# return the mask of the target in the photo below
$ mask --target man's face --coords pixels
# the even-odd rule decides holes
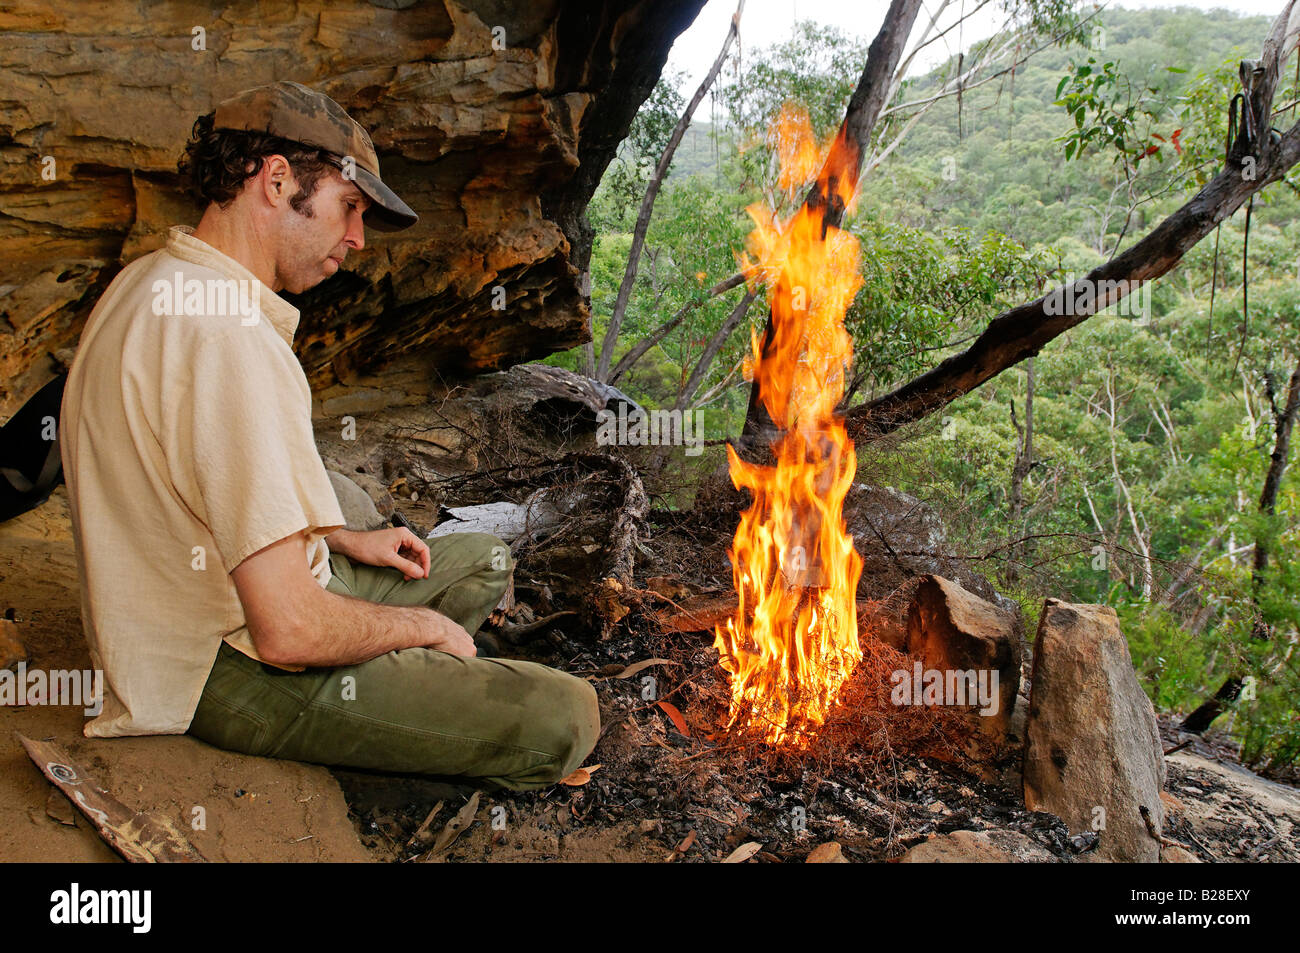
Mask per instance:
[[[346,181],[338,169],[330,169],[320,178],[315,192],[299,212],[286,203],[283,207],[277,254],[276,278],[286,291],[298,293],[315,286],[338,271],[349,249],[364,248],[364,229],[362,217],[370,202],[353,181]],[[288,184],[292,193],[297,193],[297,181]]]

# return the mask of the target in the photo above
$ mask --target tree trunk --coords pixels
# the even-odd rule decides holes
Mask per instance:
[[[868,49],[867,61],[848,105],[839,136],[853,148],[845,150],[833,148],[817,184],[809,192],[804,204],[812,208],[826,208],[823,220],[826,227],[841,227],[844,213],[843,204],[831,199],[838,181],[845,177],[856,185],[863,154],[869,152],[872,133],[888,96],[893,79],[920,8],[920,0],[892,0],[880,30]],[[742,458],[767,453],[777,432],[759,397],[757,374],[751,387],[744,427],[736,448]],[[768,357],[773,344],[774,330],[770,309],[760,347],[760,361]],[[847,166],[838,165],[847,160]]]
[[[1016,418],[1014,396],[1010,403],[1011,418],[1018,435],[1009,494],[1009,511],[1008,528],[1010,534],[1020,533],[1022,538],[1028,535],[1027,525],[1022,526],[1023,500],[1023,484],[1032,467],[1033,445],[1034,359],[1030,358],[1026,364],[1027,388],[1025,403],[1025,424],[1021,427]],[[1013,582],[1018,578],[1018,563],[1023,557],[1025,546],[1023,542],[1012,545],[1006,571],[1007,580]]]
[[[1266,389],[1275,417],[1275,442],[1258,507],[1260,514],[1275,516],[1277,498],[1282,479],[1288,465],[1290,442],[1296,417],[1300,410],[1300,361],[1290,379],[1285,405],[1280,410],[1277,406],[1272,374],[1266,375]],[[1262,584],[1262,575],[1268,566],[1269,548],[1266,542],[1257,539],[1254,553],[1252,575],[1252,589],[1255,594]]]
[[[1202,734],[1218,716],[1228,709],[1237,699],[1243,686],[1243,680],[1234,675],[1226,681],[1213,696],[1188,715],[1180,725],[1181,730],[1195,734]]]
[[[1016,420],[1014,397],[1011,402],[1011,417],[1013,426],[1017,430],[1018,436],[1010,486],[1010,523],[1014,526],[1019,523],[1022,512],[1023,483],[1031,468],[1032,464],[1034,373],[1034,361],[1031,357],[1027,363],[1027,390],[1025,402],[1025,423],[1023,427]]]

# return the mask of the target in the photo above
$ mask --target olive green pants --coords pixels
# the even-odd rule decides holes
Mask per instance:
[[[422,648],[394,651],[357,665],[292,672],[261,663],[223,643],[188,732],[214,746],[249,754],[354,768],[472,779],[487,786],[526,790],[550,786],[576,769],[595,745],[600,725],[595,693],[588,682],[539,664],[514,660],[467,658]],[[507,546],[491,535],[464,532],[429,540],[430,570],[426,579],[406,581],[399,570],[360,565],[339,554],[331,554],[329,591],[378,603],[432,607],[474,633],[501,599],[513,567]]]

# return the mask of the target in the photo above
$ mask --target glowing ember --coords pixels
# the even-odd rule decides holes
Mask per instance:
[[[770,743],[800,744],[823,723],[841,687],[863,656],[858,641],[855,598],[862,563],[845,528],[841,506],[855,475],[855,450],[835,409],[843,393],[853,345],[843,325],[844,314],[858,288],[858,243],[850,234],[824,222],[825,202],[804,205],[785,223],[757,204],[748,210],[756,225],[748,246],[756,261],[745,260],[748,278],[768,284],[774,334],[765,355],[757,333],[752,334],[752,371],[761,401],[782,435],[773,446],[775,467],[746,463],[727,446],[732,483],[753,493],[753,504],[743,515],[730,552],[739,606],[735,616],[714,632],[723,668],[731,674],[732,696],[728,726],[754,730]],[[822,170],[821,195],[847,206],[852,199],[855,157],[841,132],[827,153],[817,147],[805,117],[787,107],[774,126],[781,166],[780,188],[791,194]]]

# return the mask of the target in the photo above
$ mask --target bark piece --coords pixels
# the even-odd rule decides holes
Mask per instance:
[[[429,532],[426,538],[431,539],[454,533],[475,532],[491,534],[509,544],[527,534],[536,540],[545,538],[562,525],[568,517],[567,513],[557,506],[552,495],[545,490],[538,490],[531,494],[523,504],[501,501],[478,505],[445,509],[446,519]]]
[[[46,803],[46,815],[52,819],[66,826],[77,827],[75,817],[77,812],[67,797],[58,788],[51,788]]]
[[[133,811],[89,777],[60,746],[50,742],[34,741],[18,734],[19,739],[29,756],[42,772],[87,818],[106,843],[129,862],[138,863],[173,862],[204,862],[205,858],[164,818]]]
[[[1156,832],[1163,828],[1164,808],[1160,795],[1166,780],[1165,764],[1153,707],[1137,681],[1126,641],[1112,607],[1071,604],[1048,598],[1042,612],[1034,652],[1024,769],[1025,806],[1060,816],[1073,835],[1099,828],[1099,846],[1086,859],[1125,862],[1157,862],[1161,845],[1150,835],[1141,810],[1146,809]]]
[[[31,661],[20,636],[18,626],[12,620],[0,619],[0,671],[8,669],[16,669],[21,662]]]

